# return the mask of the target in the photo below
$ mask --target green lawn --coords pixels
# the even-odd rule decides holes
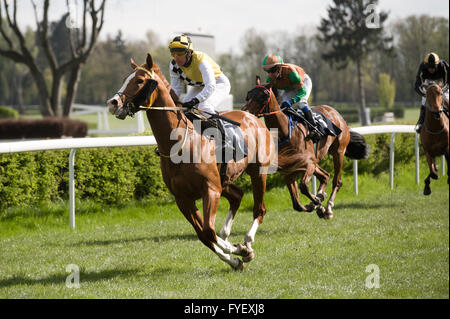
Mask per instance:
[[[288,191],[284,188],[271,189],[266,195],[267,215],[256,236],[255,259],[240,272],[234,271],[198,241],[193,229],[171,201],[158,200],[132,203],[119,207],[107,207],[91,202],[77,202],[76,230],[69,230],[67,202],[32,208],[12,208],[0,214],[0,298],[343,298],[449,298],[449,190],[446,177],[432,182],[433,193],[427,197],[422,195],[423,183],[415,185],[413,165],[396,170],[394,190],[390,190],[387,173],[377,177],[359,176],[359,196],[354,196],[351,176],[345,176],[344,185],[337,197],[334,220],[326,221],[317,218],[316,214],[300,213],[292,211]],[[251,224],[253,199],[250,194],[246,194],[234,224],[231,239],[232,243],[241,242]],[[65,283],[69,273],[65,269],[71,263],[80,268],[80,288],[68,288]],[[371,273],[365,271],[368,265],[377,265],[379,270],[379,288],[366,288],[366,279]],[[216,230],[221,229],[229,205],[222,199],[216,222]],[[423,164],[421,169],[422,181],[426,172]]]

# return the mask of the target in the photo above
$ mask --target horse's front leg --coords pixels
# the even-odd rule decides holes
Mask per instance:
[[[424,180],[425,184],[424,190],[423,193],[425,195],[430,195],[431,193],[431,186],[430,188],[431,179],[438,179],[438,172],[435,163],[435,159],[428,153],[429,152],[425,153],[430,172],[426,179]]]
[[[223,240],[228,241],[228,237],[230,236],[232,226],[234,218],[239,207],[243,196],[243,191],[238,187],[232,184],[230,184],[223,188],[222,192],[222,196],[226,198],[229,202],[230,208],[227,214],[225,222],[220,232],[220,236]]]
[[[320,205],[320,199],[311,193],[309,188],[308,185],[316,169],[316,165],[312,162],[308,164],[307,164],[305,172],[302,178],[300,183],[300,187],[299,187],[302,194],[306,195],[312,202],[308,207],[308,211],[312,211],[317,205]]]
[[[295,172],[284,176],[284,178],[285,182],[290,194],[293,207],[294,210],[301,212],[306,212],[307,208],[301,204],[299,198],[298,187],[296,179],[299,172]]]

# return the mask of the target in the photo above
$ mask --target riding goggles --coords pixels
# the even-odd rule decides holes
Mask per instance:
[[[269,69],[264,69],[265,72],[270,73],[274,73],[278,71],[279,67],[278,65],[275,66]]]

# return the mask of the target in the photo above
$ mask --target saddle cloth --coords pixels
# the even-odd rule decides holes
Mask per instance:
[[[215,118],[204,119],[193,113],[186,113],[187,117],[193,122],[196,120],[201,120],[201,125],[194,125],[198,133],[203,135],[208,138],[216,140],[216,147],[215,152],[218,162],[226,163],[232,160],[239,161],[248,155],[248,150],[240,127],[234,125],[221,119]],[[224,132],[221,132],[220,127],[217,123],[217,120],[221,122]],[[223,138],[219,138],[220,135]]]

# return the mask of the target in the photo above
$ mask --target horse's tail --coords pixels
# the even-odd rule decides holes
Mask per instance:
[[[366,142],[364,137],[360,134],[356,132],[350,130],[350,141],[348,145],[346,150],[345,155],[351,159],[357,160],[364,159],[368,158],[368,157],[370,153],[370,148],[368,144]]]

